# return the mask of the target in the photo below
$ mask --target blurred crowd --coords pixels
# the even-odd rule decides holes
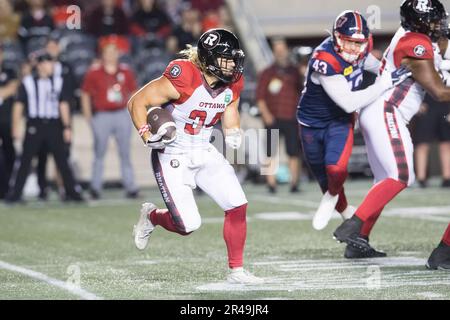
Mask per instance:
[[[0,41],[4,47],[4,63],[24,75],[31,71],[27,60],[32,54],[45,46],[49,37],[55,38],[60,45],[60,59],[66,62],[73,70],[77,86],[79,86],[86,71],[95,60],[98,53],[97,49],[112,42],[118,46],[121,54],[120,61],[127,63],[135,70],[143,71],[138,74],[138,83],[143,84],[161,72],[174,55],[188,44],[195,44],[202,32],[213,27],[224,27],[233,30],[230,15],[223,0],[169,0],[165,1],[147,0],[106,0],[96,1],[78,0],[0,0]],[[73,5],[79,6],[80,10],[74,9]]]

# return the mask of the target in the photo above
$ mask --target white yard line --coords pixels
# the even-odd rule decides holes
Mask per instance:
[[[445,273],[434,272],[424,269],[425,259],[414,257],[399,257],[364,259],[356,261],[350,261],[342,259],[323,259],[264,261],[253,263],[260,270],[264,267],[267,275],[270,270],[270,277],[264,277],[265,283],[256,285],[243,285],[229,284],[224,282],[208,283],[197,286],[197,291],[284,291],[290,292],[310,290],[355,289],[364,289],[368,290],[398,288],[409,286],[417,286],[428,288],[435,286],[450,286],[450,276]],[[436,292],[427,291],[416,293],[420,297],[429,299],[446,298],[443,294]]]
[[[87,300],[98,300],[102,299],[102,298],[92,293],[80,288],[57,279],[52,278],[42,273],[38,272],[25,268],[2,261],[0,261],[0,269],[3,269],[23,274],[29,277],[45,282],[50,285],[60,288],[80,297]]]

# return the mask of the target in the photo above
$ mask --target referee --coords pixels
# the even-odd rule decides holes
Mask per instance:
[[[32,159],[36,156],[44,144],[52,154],[63,180],[67,200],[84,201],[79,191],[80,187],[76,183],[68,162],[67,153],[65,149],[67,143],[71,142],[70,109],[67,101],[71,94],[64,84],[64,77],[53,77],[54,61],[48,53],[41,51],[36,56],[36,68],[34,73],[25,77],[19,89],[18,96],[13,108],[13,124],[12,131],[14,139],[18,137],[18,124],[25,109],[27,118],[26,132],[20,164],[12,179],[13,183],[5,201],[12,203],[20,201],[24,185],[28,175]]]

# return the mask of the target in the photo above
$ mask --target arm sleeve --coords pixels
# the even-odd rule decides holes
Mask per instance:
[[[16,100],[16,101],[20,102],[24,104],[24,106],[27,106],[27,100],[28,102],[26,90],[24,84],[22,83],[19,88],[17,93]]]
[[[417,33],[410,32],[400,39],[395,49],[394,54],[394,62],[397,69],[400,65],[402,60],[404,57],[423,60],[430,60],[434,59],[434,51],[430,39],[425,35]]]
[[[184,101],[191,96],[195,88],[192,88],[195,86],[194,81],[194,77],[195,67],[190,62],[181,60],[173,60],[167,67],[163,74],[163,76],[167,78],[176,89],[180,95],[179,101]]]
[[[259,79],[257,84],[256,95],[256,99],[259,100],[265,100],[267,91],[267,89],[269,82],[268,69],[266,69],[260,74]]]
[[[61,102],[65,102],[70,103],[71,100],[73,95],[73,88],[69,80],[65,75],[63,79],[63,84],[60,95],[59,100]]]
[[[88,70],[88,72],[86,73],[81,86],[81,90],[82,90],[92,96],[95,91],[95,86],[94,75],[92,71],[93,70]]]
[[[363,90],[356,91],[352,91],[350,85],[345,77],[342,75],[329,76],[319,75],[319,80],[321,85],[330,98],[341,108],[348,113],[351,113],[368,105],[377,99],[386,89],[380,81],[375,82],[373,85]]]
[[[381,66],[381,61],[378,60],[373,54],[369,54],[366,59],[364,63],[364,70],[368,71],[374,74],[378,74],[379,71]]]
[[[233,97],[231,102],[233,102],[239,99],[242,89],[243,91],[244,85],[244,76],[241,76],[241,77],[237,82],[232,84],[231,88],[233,93]]]

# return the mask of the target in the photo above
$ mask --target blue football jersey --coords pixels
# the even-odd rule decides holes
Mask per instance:
[[[342,74],[351,83],[352,91],[358,90],[361,86],[363,81],[363,67],[365,58],[360,60],[357,64],[351,64],[342,59],[335,51],[331,37],[329,37],[322,42],[322,44],[315,49],[308,65],[306,84],[301,96],[298,108],[297,117],[300,123],[307,126],[319,128],[327,127],[330,122],[334,120],[351,121],[353,115],[347,113],[336,104],[327,94],[321,85],[314,84],[311,78],[314,71],[327,76]]]

